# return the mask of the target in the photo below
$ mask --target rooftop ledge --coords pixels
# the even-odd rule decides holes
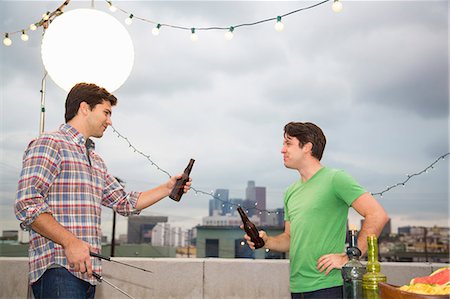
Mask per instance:
[[[134,265],[150,270],[154,273],[148,273],[116,263],[103,261],[103,277],[108,281],[135,298],[161,298],[223,299],[242,298],[257,299],[290,298],[289,285],[289,260],[281,260],[225,259],[215,258],[206,259],[184,258],[114,258],[115,260]],[[27,298],[28,289],[27,284],[28,258],[12,258],[0,257],[0,288],[3,298]],[[437,263],[401,263],[385,262],[380,264],[382,273],[386,275],[390,284],[399,285],[408,284],[412,277],[425,276],[442,267],[450,266],[449,264]],[[95,299],[127,298],[124,294],[103,282],[97,289]]]

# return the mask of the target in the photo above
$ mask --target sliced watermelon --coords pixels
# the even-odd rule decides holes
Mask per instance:
[[[450,267],[445,267],[437,270],[430,275],[429,276],[419,277],[415,278],[411,280],[410,284],[424,283],[425,284],[436,284],[443,285],[450,284]]]

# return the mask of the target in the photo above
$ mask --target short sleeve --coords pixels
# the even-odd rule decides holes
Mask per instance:
[[[341,199],[349,206],[359,197],[363,194],[367,192],[355,179],[346,172],[342,170],[338,170],[335,174],[333,178],[333,186],[336,196]]]

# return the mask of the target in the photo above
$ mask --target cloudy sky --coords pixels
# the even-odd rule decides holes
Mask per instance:
[[[267,208],[282,207],[284,189],[300,177],[298,173],[284,168],[280,152],[284,125],[290,121],[312,121],[323,128],[328,141],[323,160],[323,165],[347,170],[369,191],[375,193],[406,179],[406,175],[419,172],[449,151],[449,118],[448,1],[345,1],[343,11],[335,14],[328,3],[283,18],[284,31],[274,31],[274,21],[236,29],[232,41],[225,40],[223,31],[214,30],[198,32],[199,40],[195,43],[190,40],[188,31],[166,28],[156,37],[151,34],[153,25],[137,19],[127,29],[134,43],[135,63],[128,80],[115,93],[120,102],[113,112],[114,127],[138,149],[171,174],[181,172],[190,158],[197,159],[192,174],[195,188],[208,192],[220,188],[229,188],[231,197],[243,198],[248,179],[267,188]],[[29,32],[30,40],[24,44],[17,33],[12,36],[13,46],[1,46],[0,195],[2,229],[18,229],[18,223],[13,214],[13,205],[23,151],[30,140],[38,135],[41,81],[44,71],[40,51],[42,31]],[[151,1],[117,1],[117,6],[141,18],[167,24],[189,27],[226,27],[275,17],[319,2],[309,1],[264,2],[246,1],[161,2]],[[449,159],[440,160],[431,172],[412,178],[407,184],[376,197],[391,216],[393,228],[404,225],[448,225],[449,203]],[[127,190],[142,191],[164,182],[168,178],[142,156],[136,153],[110,129],[96,143],[112,174],[125,180]],[[143,215],[168,215],[171,223],[187,228],[198,224],[208,212],[209,196],[190,192],[178,204],[167,198],[146,211]],[[0,1],[1,32],[15,32],[40,19],[42,13],[55,10],[63,1]],[[47,77],[46,86],[46,130],[53,130],[63,122],[65,92]],[[66,10],[91,7],[91,2],[72,1]],[[104,209],[104,231],[109,232],[111,213]],[[94,1],[95,8],[110,13],[104,1]],[[126,220],[120,217],[118,233],[126,232]],[[118,11],[111,14],[122,22],[127,15]],[[351,222],[359,221],[357,215],[351,214]]]

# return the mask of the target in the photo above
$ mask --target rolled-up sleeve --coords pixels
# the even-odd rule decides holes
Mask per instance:
[[[52,138],[40,138],[31,142],[24,154],[23,159],[23,165],[18,184],[17,194],[15,202],[15,213],[16,217],[21,223],[21,229],[29,230],[31,225],[40,214],[45,213],[52,213],[46,201],[49,188],[59,172],[60,166],[60,156],[58,152],[58,144]]]
[[[136,207],[137,202],[140,192],[134,192],[126,193],[123,187],[117,180],[117,179],[106,172],[105,181],[105,187],[103,196],[102,205],[107,206],[111,208],[118,213],[123,216],[127,216],[140,214],[140,210],[137,210]]]

